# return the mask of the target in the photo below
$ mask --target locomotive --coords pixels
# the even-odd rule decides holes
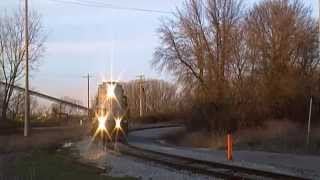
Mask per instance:
[[[95,110],[95,116],[93,126],[93,132],[99,133],[104,145],[108,142],[125,141],[126,139],[125,137],[128,131],[128,117],[129,113],[127,100],[127,96],[125,96],[123,88],[121,84],[117,82],[113,81],[104,82],[98,86],[98,93],[97,97],[94,112]],[[96,132],[100,130],[102,132]]]

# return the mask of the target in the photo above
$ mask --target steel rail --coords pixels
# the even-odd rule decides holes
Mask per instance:
[[[87,107],[77,104],[64,100],[54,97],[41,93],[35,91],[29,90],[30,95],[31,95],[42,98],[59,103],[74,107],[84,110],[86,110],[87,112],[88,108]],[[20,91],[24,92],[25,90],[26,89],[15,85],[11,85],[14,89]],[[4,86],[8,85],[4,82],[0,81],[0,85]]]
[[[160,125],[149,126],[143,127],[138,127],[130,129],[129,130],[129,134],[130,132],[139,131],[153,129],[167,128],[174,127],[182,127],[183,125],[176,123],[178,124],[174,124]]]
[[[205,166],[202,164],[197,164],[191,161],[183,159],[179,157],[174,157],[171,155],[164,155],[140,149],[137,149],[127,144],[122,144],[120,148],[116,150],[125,155],[134,157],[140,159],[153,162],[160,164],[180,170],[184,170],[199,174],[207,175],[225,179],[250,179],[250,178],[242,176],[239,175],[234,172],[225,169],[217,168],[213,168]]]
[[[309,178],[300,177],[292,175],[287,174],[256,169],[239,166],[232,165],[221,163],[209,161],[196,159],[188,157],[170,154],[142,148],[128,144],[126,146],[137,151],[142,152],[142,155],[146,155],[150,154],[153,156],[159,156],[163,159],[154,159],[151,157],[142,157],[138,154],[134,154],[130,152],[125,152],[125,154],[133,155],[137,157],[140,157],[144,159],[154,160],[160,162],[164,159],[173,159],[171,160],[185,162],[181,165],[181,169],[190,169],[196,172],[202,172],[203,174],[214,175],[221,175],[218,177],[226,177],[237,178],[241,177],[241,179],[255,179],[257,178],[250,178],[250,176],[254,176],[270,178],[275,179],[287,179],[294,180],[307,179]],[[176,164],[176,162],[167,162],[167,164]],[[214,171],[216,169],[219,171]],[[225,172],[218,172],[223,171]]]

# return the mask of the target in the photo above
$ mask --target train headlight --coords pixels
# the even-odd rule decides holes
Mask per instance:
[[[114,99],[116,97],[115,94],[115,90],[116,84],[107,84],[107,98],[110,99]]]
[[[118,130],[122,129],[121,124],[122,119],[120,118],[116,118],[115,121],[115,129]]]
[[[100,134],[102,138],[105,135],[107,135],[108,138],[111,139],[111,137],[106,127],[107,120],[108,118],[108,114],[104,115],[98,115],[96,112],[96,117],[98,121],[98,126],[92,138],[93,141],[99,133]]]
[[[98,119],[98,131],[101,131],[106,130],[106,123],[107,117],[105,116],[99,116]]]

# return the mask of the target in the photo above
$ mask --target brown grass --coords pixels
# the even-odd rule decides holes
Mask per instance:
[[[30,136],[29,137],[25,137],[23,136],[23,132],[18,134],[6,135],[4,135],[0,136],[0,153],[5,153],[10,152],[30,150],[33,148],[40,147],[54,146],[68,139],[73,139],[82,137],[86,132],[82,128],[76,127],[70,127],[66,128],[57,128],[59,129],[52,128],[37,130],[33,130]]]
[[[306,129],[297,124],[286,120],[282,121],[274,121],[276,120],[267,122],[263,127],[257,128],[250,128],[236,131],[232,136],[234,139],[234,148],[237,150],[256,150],[276,152],[304,153],[320,154],[320,127],[316,127],[312,129],[311,137],[311,141],[310,145],[308,149],[306,147]],[[169,137],[168,136],[168,140],[173,143],[184,146],[201,147],[216,149],[221,149],[225,148],[226,134],[222,133],[209,133],[204,131],[200,131],[190,132],[183,131]]]

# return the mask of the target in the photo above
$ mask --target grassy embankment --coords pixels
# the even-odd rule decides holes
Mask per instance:
[[[133,179],[128,177],[118,178],[111,177],[104,173],[103,170],[90,166],[84,164],[78,163],[76,159],[67,152],[61,154],[56,152],[56,148],[67,141],[78,139],[82,137],[86,132],[81,128],[76,128],[74,129],[64,129],[45,131],[33,131],[30,137],[25,137],[21,134],[10,135],[4,136],[0,136],[0,178],[5,180],[9,179],[30,180],[68,180],[72,179],[79,180],[101,180],[118,179],[122,180]]]
[[[111,177],[107,175],[101,175],[103,174],[102,170],[96,169],[96,168],[77,163],[71,159],[61,155],[62,154],[54,154],[50,153],[47,149],[38,149],[28,153],[24,153],[19,155],[14,161],[15,165],[8,170],[7,168],[6,172],[7,176],[12,179],[35,180],[68,180],[72,179],[79,180],[128,180],[134,178],[127,177],[121,178],[117,178]]]

